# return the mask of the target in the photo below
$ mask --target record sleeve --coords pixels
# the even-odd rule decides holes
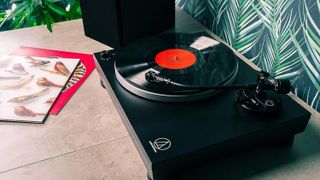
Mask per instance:
[[[79,62],[79,59],[70,59],[51,57],[22,56],[10,55],[2,55],[0,59],[0,121],[28,122],[33,123],[43,123],[48,115],[49,111],[64,87]]]
[[[50,114],[53,115],[58,115],[58,114],[76,92],[89,76],[95,68],[95,66],[92,55],[91,54],[87,54],[71,52],[57,50],[38,48],[22,46],[16,50],[12,53],[10,53],[14,55],[31,56],[38,56],[42,57],[51,56],[64,58],[69,59],[80,59],[80,62],[76,68],[76,69],[72,76],[69,80],[66,87],[55,102],[53,106],[50,110]]]

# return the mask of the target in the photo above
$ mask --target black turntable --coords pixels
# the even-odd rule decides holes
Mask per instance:
[[[131,92],[135,94],[152,100],[168,102],[178,102],[198,100],[206,98],[216,94],[216,90],[211,88],[201,90],[198,88],[191,88],[187,89],[178,85],[173,85],[174,82],[191,86],[227,85],[235,80],[238,70],[238,63],[232,51],[217,41],[211,38],[209,34],[204,32],[200,33],[166,33],[142,39],[129,45],[121,50],[116,56],[115,67],[115,73],[118,80],[121,85]]]
[[[171,178],[188,168],[196,167],[205,162],[256,146],[269,144],[279,146],[290,146],[294,139],[294,135],[304,130],[311,114],[284,93],[290,92],[290,85],[288,81],[274,79],[264,72],[259,72],[253,69],[237,56],[225,45],[211,36],[209,31],[183,12],[177,9],[177,17],[176,28],[169,32],[144,38],[129,45],[119,51],[113,50],[95,53],[96,66],[100,76],[102,84],[109,92],[147,168],[149,179],[166,179]]]

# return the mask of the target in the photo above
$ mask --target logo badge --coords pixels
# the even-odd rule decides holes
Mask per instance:
[[[165,138],[159,138],[157,139],[153,142],[149,141],[149,142],[155,153],[157,153],[157,150],[162,151],[168,150],[171,146],[171,141],[169,139]]]

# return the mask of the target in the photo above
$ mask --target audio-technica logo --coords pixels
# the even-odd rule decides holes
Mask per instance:
[[[165,138],[159,138],[157,139],[153,142],[149,141],[149,142],[155,153],[157,153],[157,150],[162,151],[168,150],[171,146],[171,141],[169,139]]]

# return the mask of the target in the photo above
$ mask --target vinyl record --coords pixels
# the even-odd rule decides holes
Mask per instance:
[[[238,63],[235,55],[227,46],[216,40],[207,33],[203,32],[194,34],[172,33],[168,33],[150,37],[137,41],[122,49],[117,55],[115,63],[115,68],[116,76],[121,85],[131,92],[140,96],[154,100],[178,102],[195,100],[207,97],[217,93],[217,91],[213,90],[186,89],[178,86],[151,83],[146,80],[145,75],[148,71],[153,71],[159,76],[168,78],[172,81],[182,84],[193,86],[201,86],[224,85],[232,83],[236,76],[238,68]]]

